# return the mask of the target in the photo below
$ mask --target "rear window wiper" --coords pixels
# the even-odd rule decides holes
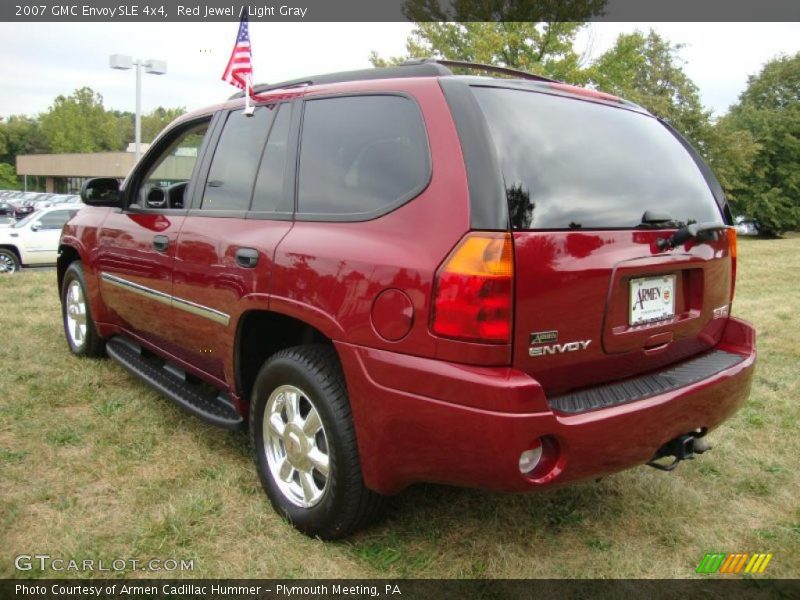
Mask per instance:
[[[659,250],[673,249],[691,239],[697,239],[703,237],[703,234],[713,231],[728,228],[725,224],[715,222],[699,223],[687,223],[673,219],[670,215],[656,211],[650,210],[646,210],[642,217],[641,222],[636,228],[653,229],[678,229],[670,238],[661,238],[657,240],[657,246]]]
[[[657,240],[657,247],[661,250],[673,249],[691,239],[697,239],[703,237],[705,233],[728,228],[725,224],[712,222],[706,223],[695,223],[683,226],[679,229],[669,238],[661,238]]]

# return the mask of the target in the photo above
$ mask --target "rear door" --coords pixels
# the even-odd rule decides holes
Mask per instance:
[[[275,247],[292,226],[294,162],[293,120],[293,102],[257,107],[251,117],[238,109],[221,114],[222,129],[219,139],[202,170],[192,206],[180,232],[173,271],[173,296],[174,320],[172,324],[178,343],[177,355],[221,382],[225,380],[224,359],[230,354],[242,298],[250,294],[268,294]]]
[[[584,98],[519,89],[474,86],[473,90],[487,120],[503,175],[513,231],[516,282],[513,365],[533,375],[552,394],[631,376],[692,356],[712,347],[719,339],[731,301],[732,262],[726,229],[665,252],[658,248],[657,239],[670,237],[677,223],[723,223],[723,216],[696,162],[675,136],[657,119],[630,108]],[[674,224],[642,223],[646,210],[670,218]]]

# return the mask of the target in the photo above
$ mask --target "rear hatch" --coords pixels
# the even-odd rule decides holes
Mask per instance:
[[[690,152],[660,121],[634,107],[565,94],[498,87],[473,86],[473,91],[487,120],[502,171],[511,216],[515,263],[513,366],[534,376],[550,395],[622,379],[663,367],[706,351],[719,341],[729,310],[734,272],[735,240],[724,226],[722,212]],[[671,249],[660,249],[659,239],[669,239],[682,225],[700,223],[720,226]]]

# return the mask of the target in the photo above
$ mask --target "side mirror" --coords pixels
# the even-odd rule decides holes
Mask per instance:
[[[37,231],[41,229],[41,223],[37,221],[37,222],[32,223],[30,228],[31,228],[32,231]]]
[[[93,178],[86,181],[82,186],[80,195],[83,202],[89,206],[116,207],[120,205],[121,198],[118,179],[113,178]]]

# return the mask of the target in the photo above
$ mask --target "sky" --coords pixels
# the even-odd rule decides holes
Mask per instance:
[[[46,111],[58,94],[67,94],[86,85],[103,95],[105,107],[133,112],[135,105],[135,78],[133,72],[109,69],[108,56],[117,52],[138,58],[166,60],[168,74],[142,76],[144,114],[159,106],[195,109],[224,99],[237,90],[220,80],[232,47],[238,26],[235,22],[220,23],[55,23],[23,24],[0,23],[0,83],[0,117],[16,114],[34,115]],[[672,42],[686,44],[680,53],[686,72],[699,87],[703,103],[718,116],[726,112],[746,86],[747,76],[758,72],[763,63],[779,55],[800,52],[800,23],[591,23],[576,39],[576,50],[590,60],[609,48],[620,33],[653,28]],[[278,23],[256,22],[249,24],[256,82],[273,82],[315,74],[369,67],[368,55],[373,49],[383,56],[405,55],[405,41],[413,26],[407,23]]]

